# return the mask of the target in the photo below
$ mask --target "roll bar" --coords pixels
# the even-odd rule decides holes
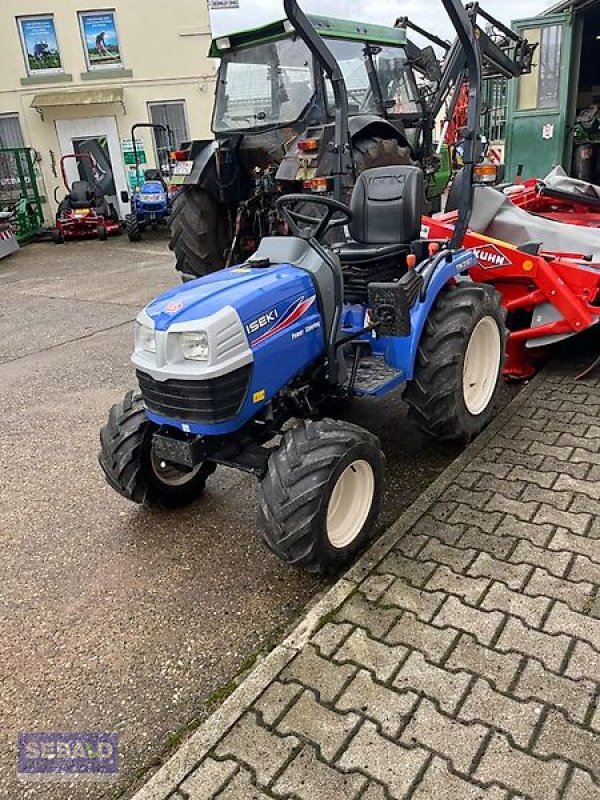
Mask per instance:
[[[94,158],[90,153],[71,153],[62,156],[59,163],[61,174],[65,188],[68,192],[70,190],[65,165],[66,161],[73,160],[77,163],[89,163],[90,173],[94,181],[95,187],[98,188],[98,184],[94,174],[94,170],[97,166],[97,163]]]
[[[456,248],[461,246],[471,218],[473,195],[473,178],[474,166],[479,160],[481,152],[480,131],[482,75],[482,61],[478,38],[470,18],[465,8],[459,0],[441,0],[456,31],[465,59],[465,78],[468,82],[468,114],[467,127],[464,137],[464,175],[458,200],[458,217],[451,242],[451,247]]]
[[[334,160],[334,197],[338,200],[342,200],[343,188],[343,176],[345,172],[345,157],[350,153],[350,145],[348,125],[348,101],[346,85],[341,69],[334,55],[320,36],[308,18],[298,5],[297,0],[284,0],[284,12],[298,35],[305,43],[324,70],[331,82],[335,101],[335,130],[333,146]]]
[[[470,219],[472,204],[473,167],[480,157],[480,128],[482,67],[480,48],[471,19],[460,0],[441,0],[457,34],[464,57],[465,77],[469,84],[469,102],[468,121],[464,141],[464,180],[460,183],[463,187],[458,204],[459,218],[455,227],[451,247],[460,247]],[[331,81],[335,100],[335,130],[333,150],[335,156],[334,181],[334,195],[337,200],[342,200],[343,177],[345,170],[345,157],[350,151],[348,124],[348,105],[347,90],[341,69],[333,54],[303,11],[299,7],[297,0],[284,0],[284,12],[297,34],[305,43]]]
[[[171,128],[167,125],[148,123],[137,123],[132,126],[131,131],[132,146],[136,172],[136,183],[139,183],[140,177],[140,168],[135,132],[140,128],[159,130],[165,133],[167,138],[167,147],[169,151],[173,150],[174,148],[173,136]]]

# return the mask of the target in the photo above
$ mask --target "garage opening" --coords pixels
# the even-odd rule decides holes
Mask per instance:
[[[580,12],[583,24],[581,56],[577,94],[577,105],[573,131],[573,147],[571,167],[573,176],[596,184],[600,183],[600,4],[595,3],[592,7]]]

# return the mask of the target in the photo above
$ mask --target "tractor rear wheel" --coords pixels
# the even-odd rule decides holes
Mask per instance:
[[[55,244],[64,244],[65,241],[64,236],[61,230],[57,228],[52,230],[52,239]]]
[[[171,237],[170,248],[175,254],[177,260],[176,267],[188,279],[202,276],[221,269],[225,262],[225,253],[228,245],[227,234],[227,225],[224,208],[205,190],[196,186],[189,186],[180,191],[174,201],[169,223]]]
[[[280,447],[271,454],[266,475],[260,485],[259,526],[267,546],[283,561],[322,574],[336,571],[353,559],[363,547],[370,536],[380,508],[383,493],[385,458],[376,437],[361,428],[346,422],[325,419],[318,421],[304,421],[284,434]]]
[[[208,476],[214,472],[216,466],[210,462],[198,464],[194,469],[187,471],[166,463],[157,458],[153,450],[152,437],[158,427],[148,420],[140,392],[129,391],[121,402],[111,408],[107,424],[100,431],[101,449],[99,455],[99,463],[110,486],[121,495],[133,502],[151,507],[172,508],[182,507],[192,502],[202,494]]]
[[[96,233],[97,237],[100,241],[106,241],[108,237],[108,233],[106,228],[103,224],[99,224],[96,229]]]
[[[142,231],[137,216],[134,214],[128,214],[125,218],[125,225],[128,238],[130,242],[137,242],[141,240],[142,236]]]
[[[490,285],[464,283],[448,286],[443,289],[430,313],[419,344],[413,380],[408,384],[403,396],[409,407],[409,418],[425,433],[439,440],[469,442],[483,430],[494,414],[498,391],[501,384],[507,333],[505,327],[506,312],[501,306],[499,293]]]
[[[416,163],[411,156],[410,147],[402,146],[396,139],[383,139],[379,137],[360,139],[354,144],[353,155],[357,175],[368,169],[391,165],[412,165]]]

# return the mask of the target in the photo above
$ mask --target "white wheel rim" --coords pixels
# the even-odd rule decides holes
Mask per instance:
[[[366,460],[358,460],[351,463],[340,476],[335,485],[328,504],[326,526],[328,539],[333,548],[341,549],[350,545],[356,538],[363,528],[372,507],[375,490],[375,476],[371,466]]]
[[[496,386],[500,369],[501,359],[501,335],[496,320],[490,316],[486,316],[477,323],[471,335],[465,356],[463,370],[463,396],[467,410],[474,416],[478,416],[486,410],[493,396]]]
[[[194,479],[202,467],[203,463],[198,464],[191,471],[186,471],[166,462],[155,455],[154,450],[152,450],[151,457],[151,462],[152,470],[160,482],[167,486],[174,487],[178,487],[183,486]]]

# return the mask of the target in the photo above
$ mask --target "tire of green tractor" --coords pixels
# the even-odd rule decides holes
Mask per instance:
[[[419,344],[413,380],[407,384],[403,397],[409,406],[409,419],[424,433],[439,440],[467,443],[477,436],[493,417],[499,388],[501,384],[507,333],[505,326],[506,313],[500,302],[500,294],[487,284],[461,283],[443,289],[430,313]]]
[[[417,163],[412,159],[409,147],[403,146],[395,139],[385,139],[378,137],[359,140],[353,145],[353,157],[357,175],[370,168],[392,165],[413,165]]]
[[[184,187],[175,198],[169,222],[171,239],[169,246],[176,256],[176,268],[183,274],[198,277],[208,274],[223,268],[225,261],[225,252],[228,245],[224,210],[209,193],[197,186]]]
[[[98,225],[96,229],[97,237],[100,241],[106,241],[108,236],[106,227],[103,225]]]
[[[214,472],[216,465],[210,462],[203,463],[188,472],[163,463],[153,453],[152,438],[157,427],[148,420],[140,392],[129,391],[121,402],[111,407],[107,424],[100,430],[100,448],[98,459],[107,481],[114,490],[131,501],[151,507],[172,509],[185,506],[197,499],[203,492],[208,476]]]
[[[128,214],[125,219],[125,225],[128,238],[130,242],[136,242],[140,241],[142,237],[142,233],[139,222],[135,214]]]
[[[324,419],[319,421],[304,421],[284,434],[281,445],[270,455],[267,474],[260,483],[258,522],[264,542],[282,561],[310,571],[325,574],[337,571],[353,559],[368,541],[380,509],[383,494],[385,460],[378,439],[360,427],[345,422]]]

